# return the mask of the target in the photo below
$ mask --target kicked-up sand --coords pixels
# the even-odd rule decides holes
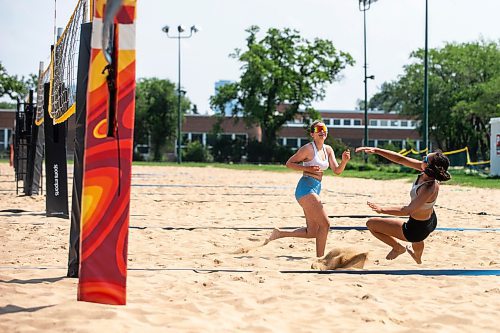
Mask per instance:
[[[390,250],[367,231],[350,229],[331,231],[327,242],[327,256],[319,259],[315,257],[314,240],[282,238],[263,245],[274,227],[287,228],[305,226],[302,210],[294,198],[294,188],[301,174],[230,170],[213,168],[133,166],[128,255],[127,306],[114,306],[76,301],[78,279],[66,278],[70,220],[44,217],[45,196],[16,196],[13,170],[5,162],[0,164],[0,332],[341,332],[499,332],[500,276],[450,276],[338,274],[307,273],[337,268],[360,272],[365,270],[500,269],[500,231],[436,231],[427,239],[421,265],[417,265],[407,252],[392,260],[384,259]],[[367,200],[386,205],[403,205],[409,201],[410,182],[405,180],[381,181],[334,177],[330,171],[324,178],[321,196],[332,226],[364,226],[368,215],[375,215],[366,204]],[[500,191],[444,185],[437,202],[438,227],[500,228]]]

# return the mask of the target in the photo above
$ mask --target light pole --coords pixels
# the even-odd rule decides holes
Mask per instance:
[[[178,39],[178,86],[177,93],[178,97],[177,122],[177,161],[179,164],[182,162],[181,151],[182,140],[181,123],[181,96],[183,91],[181,89],[181,39],[186,39],[192,37],[193,33],[199,32],[199,28],[194,25],[190,27],[189,34],[182,34],[186,30],[181,24],[177,28],[177,35],[173,36],[169,35],[170,27],[167,25],[162,28],[163,33],[164,31],[168,38],[174,38]]]
[[[363,12],[364,34],[364,145],[369,147],[368,140],[368,118],[367,85],[367,79],[375,79],[374,75],[367,76],[367,57],[366,34],[366,11],[370,9],[372,3],[378,0],[359,0],[359,10]],[[367,156],[368,155],[364,154],[364,159],[367,163]]]
[[[428,86],[428,0],[425,0],[425,37],[424,60],[424,113],[423,122],[424,120],[423,129],[423,142],[424,148],[426,151],[429,147],[428,130],[429,123],[428,125],[428,109],[429,105]]]

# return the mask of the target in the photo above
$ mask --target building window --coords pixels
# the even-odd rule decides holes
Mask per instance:
[[[408,127],[408,121],[404,120],[402,120],[401,123],[401,127]]]
[[[298,147],[298,139],[296,138],[287,138],[286,142],[286,146],[289,147]]]
[[[373,120],[373,119],[369,121],[369,125],[372,126],[376,126],[378,125],[378,121],[377,120]]]
[[[341,122],[340,119],[333,119],[333,125],[338,126],[340,126]]]
[[[391,120],[390,122],[390,126],[394,127],[398,127],[399,125],[399,121],[395,120]]]
[[[401,149],[403,148],[403,141],[401,140],[393,140],[392,139],[391,144],[395,146],[396,148]]]
[[[351,124],[351,119],[344,119],[344,121],[343,121],[345,126],[350,126]]]
[[[386,120],[380,120],[380,126],[388,126],[388,121]]]
[[[213,134],[207,134],[206,143],[209,146],[213,146],[215,144],[217,136]]]
[[[328,126],[331,125],[331,119],[327,118],[325,119],[323,119],[324,124]]]
[[[388,140],[377,140],[377,147],[382,147],[388,144]]]
[[[373,147],[375,147],[375,141],[373,140],[368,140],[368,146]]]
[[[198,141],[201,143],[203,142],[203,138],[201,133],[192,133],[191,136],[191,142]]]
[[[360,126],[361,124],[361,120],[357,119],[356,119],[354,120],[353,121],[355,126]]]
[[[236,134],[235,137],[235,139],[246,143],[247,139],[247,135],[245,134]]]

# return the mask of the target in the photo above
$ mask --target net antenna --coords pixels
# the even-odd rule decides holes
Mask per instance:
[[[117,99],[116,92],[118,67],[116,61],[118,48],[117,33],[117,26],[115,23],[115,18],[121,8],[123,0],[108,0],[105,7],[103,19],[102,38],[102,48],[105,60],[108,63],[102,72],[108,72],[106,77],[109,94],[109,102],[107,120],[107,137],[117,137],[116,118]]]

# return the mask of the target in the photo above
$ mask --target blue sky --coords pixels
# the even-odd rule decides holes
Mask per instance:
[[[137,77],[156,77],[178,81],[177,40],[168,38],[160,29],[167,24],[175,29],[180,24],[189,27],[194,24],[201,26],[202,30],[190,39],[181,40],[182,59],[181,76],[182,85],[192,102],[196,104],[200,112],[209,111],[208,99],[214,92],[214,82],[220,80],[238,80],[240,73],[240,64],[227,56],[236,48],[244,48],[246,35],[245,29],[252,25],[259,25],[263,32],[270,27],[297,29],[305,38],[312,39],[317,37],[331,40],[338,49],[350,53],[356,61],[355,66],[342,71],[342,80],[329,86],[325,100],[314,105],[318,109],[353,109],[358,99],[364,99],[363,68],[363,14],[358,10],[358,0],[187,0],[176,1],[155,0],[138,0],[137,41]],[[76,4],[77,0],[0,0],[0,60],[11,75],[26,75],[37,72],[40,60],[48,64],[50,46],[53,41],[54,21],[59,28],[65,26]],[[402,72],[403,65],[408,63],[410,51],[424,46],[425,10],[425,0],[378,0],[367,13],[367,41],[368,75],[375,75],[375,80],[369,80],[368,96],[375,94],[383,82],[396,79]],[[500,41],[500,27],[498,20],[500,0],[429,0],[429,47],[442,47],[445,42],[467,42],[482,39]]]

